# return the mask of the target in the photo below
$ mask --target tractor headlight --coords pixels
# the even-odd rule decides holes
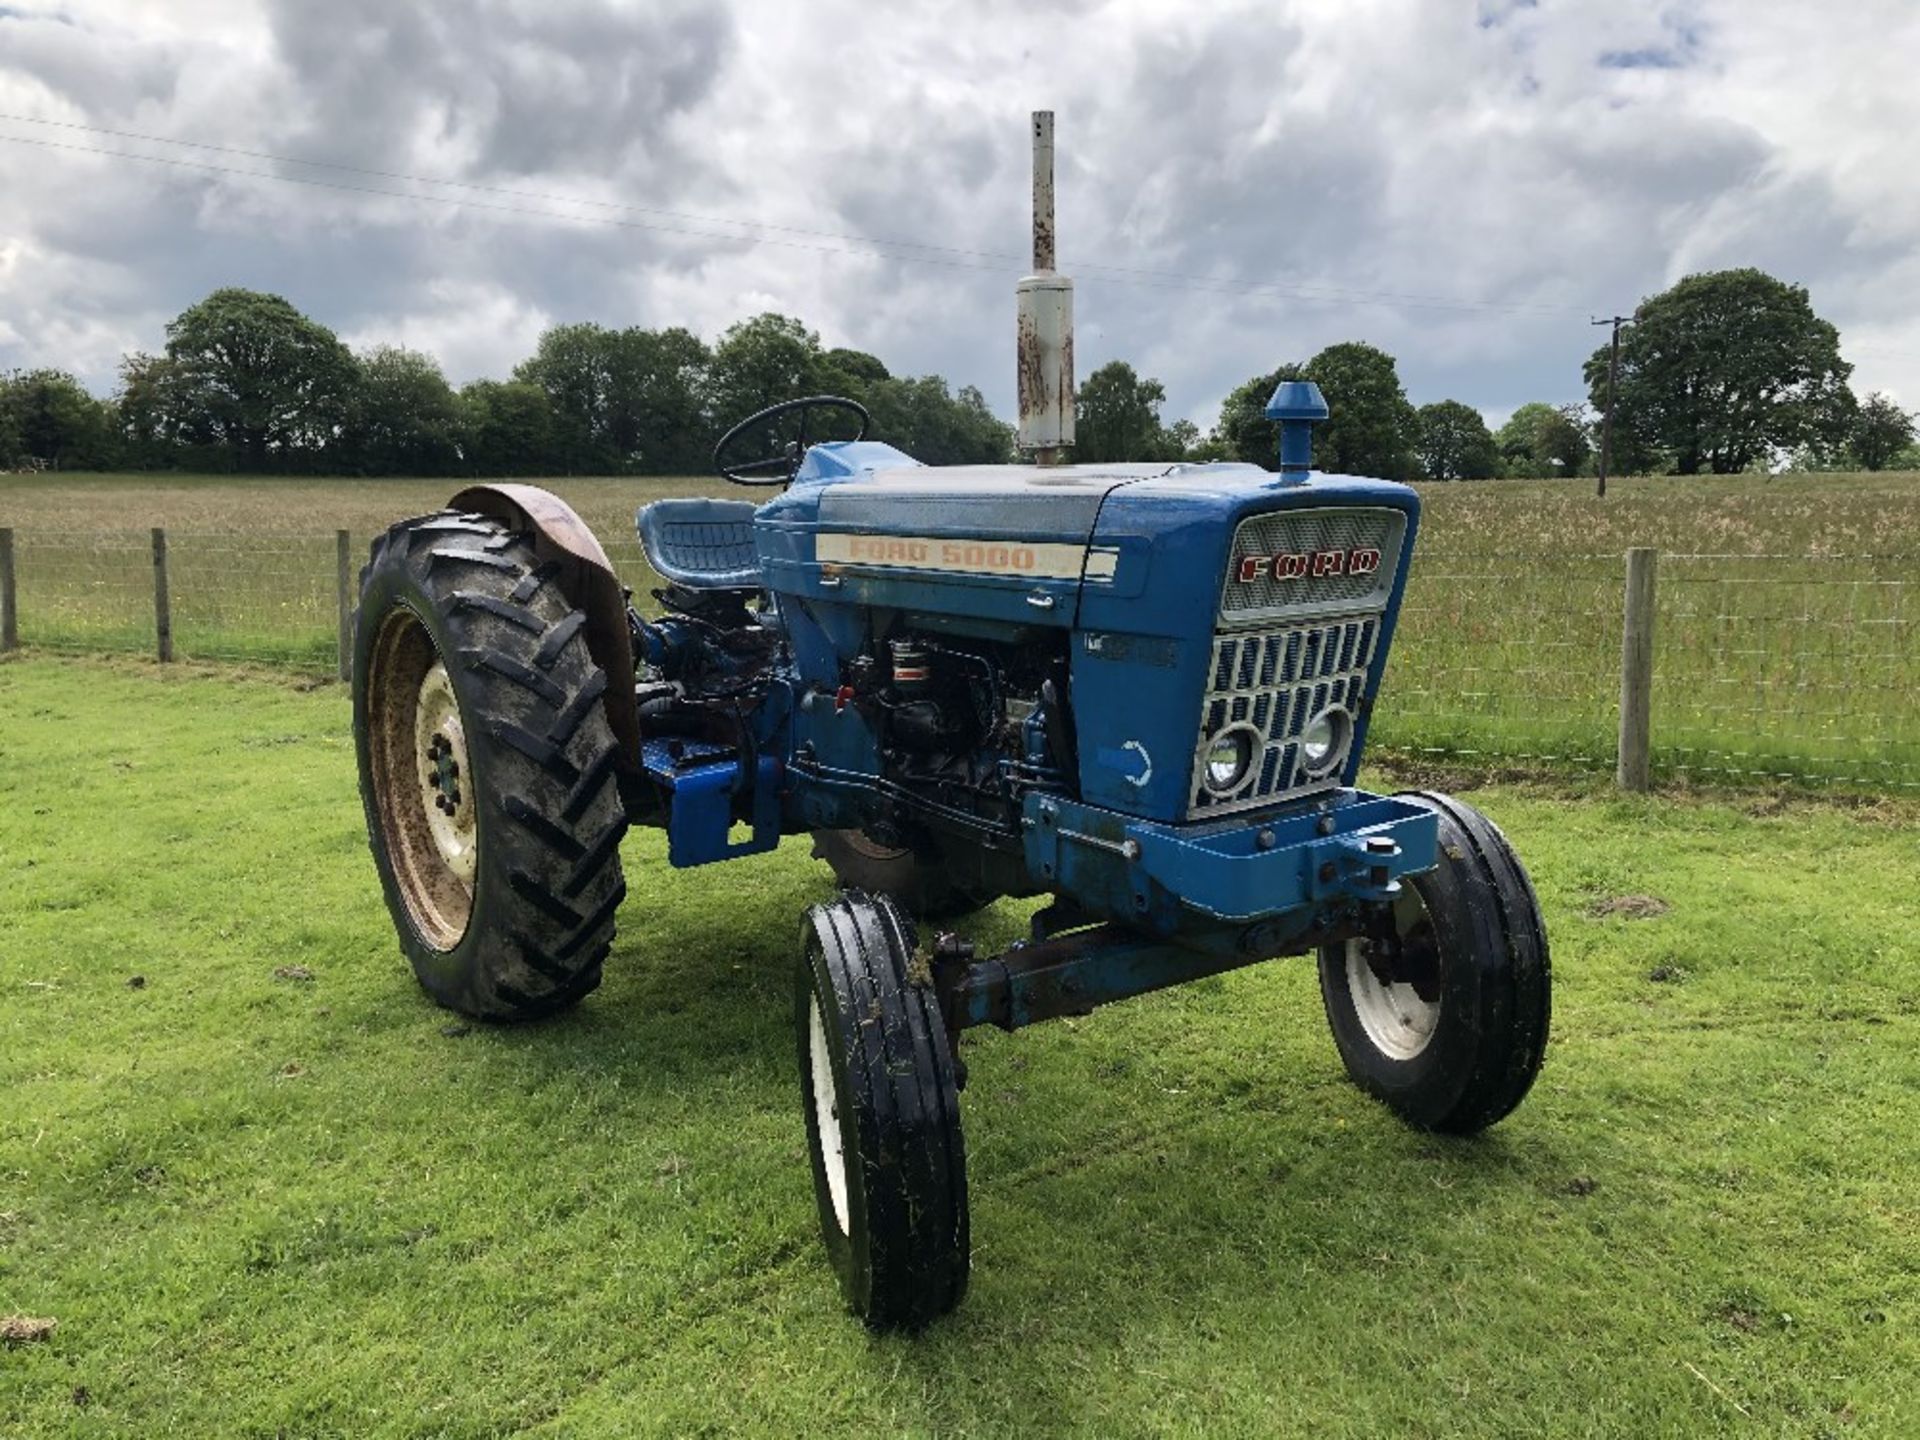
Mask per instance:
[[[1300,733],[1301,766],[1309,776],[1319,778],[1333,771],[1346,757],[1353,736],[1353,721],[1349,712],[1339,707],[1331,707],[1312,717]]]
[[[1204,783],[1209,790],[1218,793],[1229,793],[1244,782],[1252,765],[1255,749],[1252,732],[1244,727],[1221,732],[1206,742],[1203,753]]]

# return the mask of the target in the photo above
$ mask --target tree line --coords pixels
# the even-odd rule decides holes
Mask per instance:
[[[952,389],[941,376],[895,377],[877,357],[857,350],[823,348],[817,334],[791,317],[765,313],[732,326],[712,345],[683,327],[614,329],[591,323],[555,325],[507,380],[480,379],[454,389],[433,358],[416,350],[382,345],[357,355],[330,330],[277,296],[224,288],[189,308],[167,326],[164,351],[125,357],[116,394],[101,401],[63,371],[37,370],[0,377],[0,460],[26,456],[52,469],[150,469],[379,475],[685,474],[708,469],[714,444],[732,422],[779,400],[819,392],[852,396],[872,411],[875,432],[935,465],[1002,460],[1011,456],[1014,436],[973,386]]]
[[[67,373],[43,369],[0,376],[0,468],[24,458],[55,469],[168,468],[245,472],[446,475],[693,473],[707,469],[715,441],[730,423],[774,402],[816,392],[851,395],[873,412],[875,434],[932,465],[1012,460],[1013,429],[992,414],[979,390],[934,376],[897,377],[873,354],[823,345],[799,319],[768,313],[735,324],[711,344],[688,330],[570,324],[551,327],[509,378],[451,387],[432,356],[388,345],[359,354],[281,297],[224,288],[169,323],[162,353],[126,356],[115,395],[101,401]],[[1621,335],[1617,375],[1606,344],[1585,363],[1586,403],[1525,403],[1495,432],[1476,408],[1452,398],[1414,406],[1388,353],[1363,341],[1342,342],[1248,379],[1228,394],[1209,433],[1186,420],[1163,424],[1164,385],[1119,359],[1098,367],[1078,386],[1076,460],[1231,460],[1274,466],[1277,440],[1263,406],[1281,380],[1312,379],[1325,393],[1332,416],[1315,434],[1317,468],[1402,480],[1593,474],[1599,418],[1613,389],[1612,468],[1615,473],[1735,473],[1789,462],[1801,469],[1920,469],[1914,416],[1881,393],[1855,398],[1835,327],[1814,313],[1806,290],[1749,268],[1690,276],[1641,304]]]
[[[1749,268],[1690,276],[1642,303],[1623,332],[1613,391],[1612,469],[1616,473],[1729,474],[1786,462],[1799,469],[1920,469],[1914,415],[1880,392],[1859,401],[1847,384],[1852,368],[1840,355],[1838,330],[1813,312],[1806,290]],[[1520,406],[1496,433],[1476,408],[1451,398],[1414,407],[1400,381],[1394,357],[1368,343],[1344,342],[1245,381],[1225,398],[1216,427],[1203,437],[1190,422],[1160,423],[1165,387],[1119,360],[1098,368],[1080,385],[1076,459],[1239,460],[1275,464],[1274,428],[1262,414],[1267,398],[1281,380],[1312,379],[1325,394],[1332,417],[1315,431],[1315,466],[1324,470],[1400,479],[1442,480],[1592,475],[1609,388],[1610,345],[1602,345],[1584,365],[1588,402],[1556,406],[1537,401]]]

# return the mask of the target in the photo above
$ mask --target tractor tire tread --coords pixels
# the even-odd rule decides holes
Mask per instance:
[[[832,902],[814,907],[807,922],[819,945],[802,963],[797,1013],[803,1068],[806,1064],[810,1005],[816,995],[837,1010],[828,1030],[845,1041],[841,1056],[853,1114],[843,1122],[843,1139],[857,1155],[854,1180],[863,1192],[856,1235],[829,1237],[850,1306],[875,1329],[917,1329],[957,1306],[966,1289],[969,1261],[969,1230],[963,1137],[944,1023],[930,990],[914,984],[907,974],[915,943],[912,920],[889,898],[849,890]],[[809,1121],[819,1189],[819,1139]]]
[[[1440,1023],[1426,1049],[1405,1063],[1384,1059],[1353,1016],[1344,945],[1322,947],[1319,960],[1322,995],[1337,1044],[1352,1080],[1416,1127],[1446,1134],[1476,1134],[1508,1115],[1528,1093],[1543,1063],[1550,1025],[1551,999],[1550,951],[1537,896],[1511,844],[1493,822],[1467,803],[1438,792],[1406,792],[1402,797],[1430,808],[1439,818],[1440,867],[1412,880],[1438,933],[1454,946],[1451,970],[1442,962]]]
[[[444,1005],[483,1020],[530,1020],[567,1008],[599,986],[625,887],[618,855],[628,818],[617,788],[607,784],[617,765],[617,747],[604,709],[608,678],[587,650],[583,617],[551,582],[559,567],[537,556],[532,535],[492,517],[448,511],[397,523],[372,541],[362,580],[362,607],[405,605],[421,616],[450,671],[466,722],[483,833],[473,911],[465,933],[451,951],[435,951],[412,931],[394,887],[369,795],[369,829],[405,951],[429,994]],[[378,624],[365,614],[356,617],[355,731],[365,727],[363,666],[372,646],[358,630]]]

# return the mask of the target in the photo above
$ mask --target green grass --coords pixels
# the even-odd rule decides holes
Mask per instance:
[[[872,1338],[843,1314],[815,1235],[788,1013],[798,917],[829,885],[800,842],[720,872],[670,872],[652,832],[626,845],[630,891],[606,985],[574,1014],[535,1027],[466,1030],[421,997],[396,951],[366,852],[341,687],[121,661],[30,659],[0,666],[0,1311],[59,1319],[49,1341],[0,1350],[0,1435],[52,1435],[1152,1434],[1909,1436],[1920,1432],[1920,1146],[1920,955],[1912,915],[1914,807],[1672,793],[1636,801],[1530,785],[1477,791],[1533,869],[1555,948],[1556,1020],[1546,1072],[1522,1109],[1478,1142],[1412,1134],[1345,1082],[1326,1034],[1309,965],[1287,960],[1061,1023],[968,1041],[975,1284],[960,1314],[918,1339]],[[1671,911],[1639,921],[1594,913],[1618,895],[1657,895]],[[1003,904],[980,922],[983,940],[1012,938],[1023,911]]]
[[[1886,474],[1619,480],[1603,502],[1584,483],[1508,482],[1425,486],[1426,522],[1374,739],[1395,751],[1612,768],[1616,717],[1623,550],[1641,544],[1662,550],[1654,740],[1661,774],[1814,781],[1849,789],[1920,791],[1920,504],[1920,478]],[[170,528],[177,653],[202,658],[328,668],[336,649],[335,529],[352,531],[356,567],[370,536],[396,518],[443,505],[456,481],[142,476],[0,477],[0,523],[18,529],[23,637],[36,647],[149,653],[153,643],[149,526]],[[580,509],[643,604],[656,581],[632,535],[637,505],[673,493],[746,493],[707,477],[544,480]]]

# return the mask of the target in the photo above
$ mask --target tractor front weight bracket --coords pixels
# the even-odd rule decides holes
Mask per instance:
[[[1099,1006],[1369,933],[1371,905],[1358,901],[1321,912],[1293,927],[1265,925],[1239,932],[1220,932],[1212,944],[1175,944],[1109,923],[1034,943],[1020,942],[989,958],[975,958],[972,945],[951,935],[941,936],[930,967],[950,1037],[985,1024],[1011,1031],[1046,1019],[1086,1015]]]

